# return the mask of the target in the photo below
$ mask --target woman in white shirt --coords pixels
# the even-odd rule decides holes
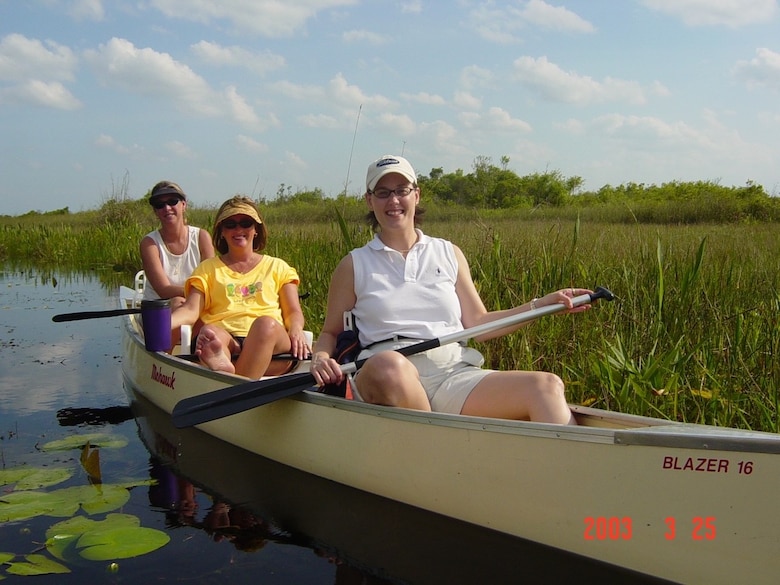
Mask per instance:
[[[140,253],[147,283],[144,292],[144,300],[171,299],[174,310],[184,302],[184,283],[201,261],[215,256],[211,236],[207,231],[187,224],[185,215],[187,204],[187,196],[178,184],[168,181],[161,181],[152,188],[149,199],[150,204],[160,223],[160,228],[149,233],[140,242]]]
[[[590,304],[573,308],[572,297],[593,292],[582,288],[565,288],[511,309],[488,312],[473,282],[467,260],[460,249],[447,240],[427,236],[418,228],[420,192],[415,171],[407,160],[399,156],[384,156],[371,164],[367,172],[365,200],[369,209],[369,218],[376,233],[372,241],[344,257],[335,270],[330,285],[325,323],[314,349],[311,371],[318,385],[341,383],[343,375],[334,355],[337,336],[344,330],[343,315],[348,310],[352,313],[363,350],[359,357],[368,359],[355,376],[352,390],[356,398],[376,404],[471,415],[566,424],[576,424],[565,398],[563,381],[556,375],[548,372],[490,370],[481,368],[482,356],[473,348],[452,344],[407,357],[392,349],[438,337],[545,305],[560,303],[569,308],[563,313],[587,310]],[[522,324],[485,334],[475,339],[480,341],[508,334],[518,329]]]

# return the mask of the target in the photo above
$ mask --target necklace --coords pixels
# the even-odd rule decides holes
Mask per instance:
[[[232,270],[241,274],[245,274],[251,271],[259,262],[261,255],[254,255],[247,260],[234,260],[228,256],[223,257],[223,262]]]

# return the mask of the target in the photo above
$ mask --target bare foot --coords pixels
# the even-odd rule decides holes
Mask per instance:
[[[235,373],[235,368],[220,339],[214,331],[208,327],[204,327],[199,334],[197,340],[195,354],[202,362],[212,370],[230,373]]]

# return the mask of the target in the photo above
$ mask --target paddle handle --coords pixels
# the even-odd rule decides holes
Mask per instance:
[[[136,307],[137,308],[119,309],[99,311],[95,311],[79,312],[55,315],[52,317],[52,321],[57,322],[61,322],[90,319],[110,317],[133,314],[140,313],[142,308]]]

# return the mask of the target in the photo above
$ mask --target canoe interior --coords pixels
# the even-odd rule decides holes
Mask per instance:
[[[574,405],[570,406],[579,425],[589,427],[594,427],[608,429],[627,429],[669,425],[668,421],[605,411]],[[179,344],[172,348],[170,353],[172,357],[183,360],[204,370],[204,375],[210,375],[207,369],[199,364],[196,358],[189,354],[189,348],[184,352]],[[120,287],[120,306],[125,307],[139,306],[139,293],[126,287]],[[139,339],[143,340],[143,332],[141,324],[141,316],[136,314],[128,316],[132,330]],[[302,363],[295,372],[305,371],[308,367],[308,363]],[[239,376],[232,376],[236,383],[247,380]]]

